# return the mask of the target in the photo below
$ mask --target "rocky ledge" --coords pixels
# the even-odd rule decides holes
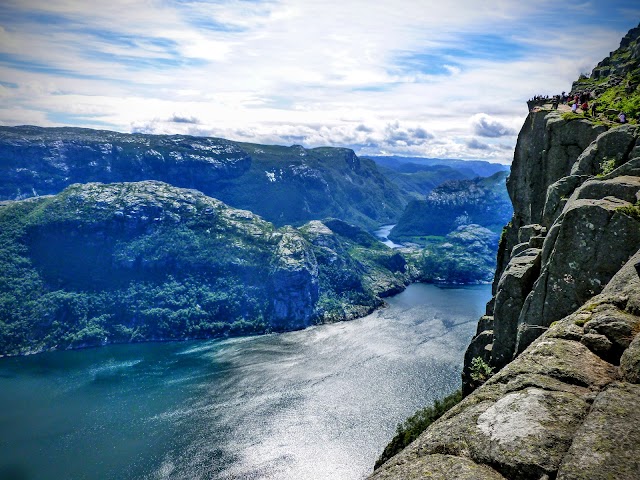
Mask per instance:
[[[410,445],[373,473],[372,479],[417,479],[632,480],[640,478],[640,199],[640,128],[636,124],[616,125],[601,117],[595,119],[543,110],[530,113],[520,133],[507,186],[515,211],[500,240],[493,294],[465,356],[462,401],[437,420]],[[632,29],[614,54],[625,62],[604,62],[619,67],[607,72],[627,77],[625,95],[639,99],[640,58],[637,48],[640,41],[640,29]],[[589,84],[604,100],[610,92],[609,78],[594,74]],[[479,365],[497,372],[481,386],[482,379],[474,369]],[[602,74],[602,64],[595,69]]]
[[[601,294],[595,297],[577,311],[555,323],[514,360],[437,421],[412,444],[374,473],[372,479],[506,479],[556,480],[637,479],[640,471],[640,414],[637,407],[640,390],[640,281],[635,267],[640,261],[638,253],[611,279]]]

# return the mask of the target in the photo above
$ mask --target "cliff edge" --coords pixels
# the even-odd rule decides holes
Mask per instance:
[[[510,176],[507,183],[515,215],[502,233],[492,299],[465,356],[463,391],[465,398],[422,433],[415,441],[373,473],[371,478],[494,479],[640,479],[640,256],[640,127],[636,124],[612,124],[607,110],[595,117],[541,110],[529,114],[519,135]],[[597,66],[590,78],[574,83],[574,87],[590,91],[601,105],[635,104],[640,97],[640,28],[635,28],[622,40],[620,48]],[[473,372],[472,361],[478,357],[498,372],[481,386]],[[624,95],[611,100],[612,93]]]

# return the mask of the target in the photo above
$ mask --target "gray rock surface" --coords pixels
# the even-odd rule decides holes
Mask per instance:
[[[640,335],[636,335],[635,339],[631,343],[629,347],[622,355],[620,361],[620,371],[623,379],[629,383],[640,384]]]
[[[377,480],[395,480],[399,479],[410,480],[424,479],[441,480],[449,480],[453,479],[462,480],[504,480],[505,478],[490,467],[483,465],[479,465],[468,459],[450,455],[444,455],[438,453],[418,458],[414,461],[396,464],[391,468],[380,469],[373,475],[369,478]]]
[[[559,468],[557,480],[637,480],[640,474],[640,410],[638,406],[640,395],[640,386],[626,383],[613,383],[597,396],[585,420],[576,433],[572,444]]]
[[[637,250],[640,243],[640,222],[618,211],[622,207],[629,204],[612,196],[600,200],[588,199],[571,200],[558,220],[561,224],[549,257],[543,265],[542,270],[518,317],[518,351],[522,351],[535,338],[540,334],[540,327],[548,327],[551,323],[574,311],[588,299],[601,292],[604,286]],[[500,341],[496,326],[496,344]],[[500,294],[499,290],[495,300],[497,305]],[[640,184],[634,188],[640,190]]]
[[[640,479],[640,244],[640,147],[637,126],[629,125],[607,129],[586,119],[565,121],[558,113],[531,112],[520,133],[508,186],[515,212],[501,239],[492,301],[487,310],[494,320],[483,317],[464,359],[463,401],[444,414],[403,451],[383,464],[372,478],[464,478],[453,466],[471,462],[471,468],[486,466],[505,478],[521,480]],[[593,73],[603,79],[611,71],[625,71],[633,55],[640,54],[640,27],[632,30],[623,42],[635,49],[601,64]],[[478,355],[500,370],[479,387],[469,381],[471,360]],[[412,467],[436,463],[444,470],[432,477]],[[622,77],[599,82],[595,90],[622,83]],[[536,231],[536,224],[548,228],[546,233]],[[460,459],[441,461],[442,454]],[[477,479],[490,474],[478,471]]]
[[[587,175],[569,175],[553,183],[548,187],[544,206],[542,223],[546,225],[552,225],[561,213],[569,197],[575,190],[579,186],[590,177]]]
[[[518,326],[513,320],[519,313],[539,274],[540,266],[541,250],[530,248],[520,253],[510,261],[498,285],[494,310],[494,328],[495,336],[491,364],[500,368],[511,361],[516,343]]]
[[[571,175],[595,175],[601,173],[605,161],[613,161],[616,168],[628,160],[631,150],[635,145],[637,130],[636,125],[622,125],[600,134],[592,144],[582,152],[571,169]]]

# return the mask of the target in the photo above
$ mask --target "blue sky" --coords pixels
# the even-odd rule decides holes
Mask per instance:
[[[388,154],[452,158],[485,159],[509,164],[518,131],[526,114],[526,100],[537,93],[552,94],[569,89],[572,81],[617,47],[622,36],[640,22],[640,4],[636,1],[563,1],[469,0],[448,2],[425,0],[281,0],[180,0],[112,0],[100,3],[71,0],[4,0],[0,15],[0,125],[80,126],[130,132],[207,135],[260,143],[348,146],[363,154]]]

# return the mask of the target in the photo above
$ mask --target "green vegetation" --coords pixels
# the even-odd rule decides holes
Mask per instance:
[[[632,205],[624,206],[616,208],[616,212],[618,212],[628,216],[640,222],[640,202],[635,203],[637,204]]]
[[[600,165],[600,173],[596,176],[598,177],[602,177],[607,175],[613,171],[616,167],[616,159],[614,158],[610,158],[612,159],[604,158]]]
[[[618,112],[622,111],[626,113],[627,117],[630,121],[635,121],[640,113],[640,77],[640,72],[627,74],[623,82],[615,86],[608,88],[597,98],[598,110],[605,113],[608,119],[612,121],[616,121]],[[611,113],[606,114],[607,110]]]
[[[440,400],[436,400],[431,407],[426,407],[417,411],[416,413],[397,426],[396,434],[389,444],[385,448],[383,452],[375,464],[374,469],[378,468],[387,461],[398,453],[413,441],[434,422],[462,400],[462,396],[461,389]]]
[[[561,114],[561,117],[566,121],[570,121],[582,118],[588,118],[582,113],[565,112]]]
[[[488,365],[481,357],[474,357],[471,362],[470,369],[470,375],[475,385],[475,388],[485,383],[493,374],[493,368]]]
[[[419,253],[412,255],[411,260],[419,272],[419,281],[431,283],[458,283],[462,284],[488,282],[492,279],[496,264],[496,253],[498,238],[498,234],[478,225],[467,225],[458,228],[445,237],[431,237],[431,241]]]
[[[54,197],[9,202],[0,208],[0,355],[138,341],[199,338],[262,333],[300,328],[316,322],[346,319],[363,314],[381,304],[380,296],[390,288],[402,289],[407,280],[404,259],[360,229],[336,220],[327,220],[338,234],[318,222],[327,233],[316,237],[310,228],[276,230],[273,225],[246,211],[235,210],[196,191],[179,189],[157,181],[106,185],[100,184],[73,185]]]

